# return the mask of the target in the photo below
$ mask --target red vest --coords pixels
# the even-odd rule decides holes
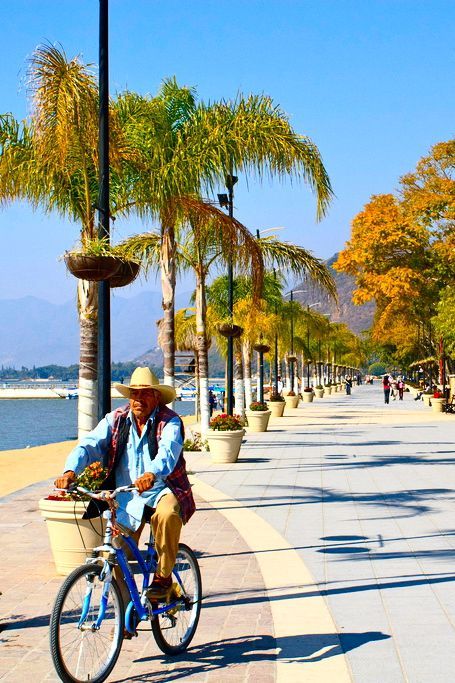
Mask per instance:
[[[172,473],[166,477],[166,484],[176,497],[180,505],[181,516],[184,524],[190,519],[196,508],[186,470],[186,464],[182,452]],[[125,448],[131,426],[127,419],[130,409],[129,405],[121,407],[114,411],[114,418],[112,430],[112,437],[109,451],[108,470],[108,477],[115,472],[116,465]],[[154,429],[148,434],[149,449],[152,460],[156,455],[162,430],[172,417],[179,417],[182,437],[184,436],[184,428],[181,419],[175,412],[164,406],[160,406],[156,415],[153,425]]]

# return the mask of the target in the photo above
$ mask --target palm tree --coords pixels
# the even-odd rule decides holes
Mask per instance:
[[[298,312],[306,320],[306,312],[297,301],[287,302],[282,300],[283,279],[268,271],[265,276],[261,296],[263,300],[262,306],[252,305],[251,297],[252,293],[251,286],[247,278],[240,276],[236,277],[234,289],[234,314],[236,322],[244,329],[241,341],[236,343],[236,412],[240,412],[243,405],[243,392],[245,392],[245,402],[247,406],[251,403],[251,365],[253,345],[261,335],[272,345],[275,329],[279,334],[281,348],[289,348],[289,319],[292,312],[298,322]],[[337,300],[336,286],[332,276],[326,265],[307,250],[300,246],[278,240],[273,236],[256,240],[265,263],[270,266],[276,264],[281,271],[320,287],[326,293],[328,298]],[[208,289],[209,301],[221,321],[228,316],[227,301],[227,277],[217,279]],[[274,314],[276,310],[279,315],[277,320]],[[240,375],[243,367],[243,379]],[[295,336],[297,346],[299,340]]]
[[[199,390],[201,413],[201,433],[206,432],[209,422],[208,381],[208,349],[206,287],[208,274],[214,265],[226,264],[227,260],[232,260],[240,269],[250,272],[250,287],[253,300],[257,300],[261,290],[263,270],[262,257],[258,242],[242,224],[227,216],[215,207],[197,198],[187,197],[173,198],[168,203],[168,213],[172,213],[171,223],[178,227],[181,240],[176,242],[173,256],[176,269],[190,269],[194,272],[196,280],[195,301],[195,348],[197,352],[199,375]],[[119,247],[124,255],[140,259],[145,265],[146,269],[159,263],[161,240],[159,233],[145,233],[125,240]],[[166,328],[162,325],[160,335],[165,333]]]
[[[174,213],[169,210],[169,203],[178,197],[206,192],[211,193],[220,183],[224,184],[227,173],[243,172],[247,175],[252,173],[261,178],[265,172],[270,176],[284,178],[290,176],[308,183],[316,194],[318,219],[324,215],[332,195],[329,179],[316,146],[307,138],[295,133],[284,113],[268,96],[238,97],[235,101],[210,104],[197,103],[194,89],[179,87],[175,78],[166,80],[156,98],[145,98],[126,92],[119,100],[122,121],[128,138],[139,154],[140,162],[131,168],[131,200],[139,215],[156,217],[160,222],[160,259],[163,302],[163,345],[165,382],[172,385],[174,381],[174,300],[176,273],[175,250],[177,224]]]
[[[49,213],[55,212],[80,224],[81,244],[97,235],[95,212],[98,194],[98,91],[96,81],[91,71],[76,58],[68,60],[63,50],[49,45],[36,48],[29,69],[32,108],[29,120],[18,122],[10,115],[0,116],[0,201],[25,200]],[[78,425],[80,436],[90,430],[97,422],[97,284],[81,280],[78,283],[78,306],[80,325],[79,413]],[[126,160],[132,161],[134,157],[123,138],[115,108],[111,107],[111,127],[110,156],[113,192],[112,203],[114,210],[125,200],[122,176]]]

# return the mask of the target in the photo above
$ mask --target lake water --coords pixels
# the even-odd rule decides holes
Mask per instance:
[[[23,399],[8,400],[0,400],[0,450],[5,450],[22,448],[69,440],[77,438],[77,400],[29,399]],[[177,412],[181,415],[194,415],[194,401],[180,401],[175,404]],[[125,400],[117,399],[112,401],[112,409],[125,404]]]

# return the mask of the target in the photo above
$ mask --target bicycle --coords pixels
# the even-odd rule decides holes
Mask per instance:
[[[102,514],[106,521],[106,528],[102,545],[94,549],[92,557],[69,574],[59,590],[50,618],[50,645],[53,664],[63,683],[100,683],[106,680],[117,662],[124,638],[138,635],[138,623],[151,620],[151,628],[157,645],[164,653],[172,655],[185,651],[197,630],[201,606],[201,576],[197,560],[193,552],[187,545],[180,543],[176,563],[173,570],[173,583],[164,602],[150,602],[146,594],[157,565],[157,554],[154,546],[152,530],[144,559],[135,542],[116,522],[117,495],[121,492],[135,490],[130,486],[123,486],[111,491],[91,492],[79,486],[71,492],[108,503],[108,509]],[[126,553],[115,538],[120,537],[138,563],[142,576],[142,588],[139,593]],[[130,600],[125,610],[119,585],[112,571],[114,566],[119,568],[128,589]]]

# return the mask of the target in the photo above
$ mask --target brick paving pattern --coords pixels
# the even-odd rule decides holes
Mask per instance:
[[[156,682],[183,679],[196,683],[220,681],[228,683],[251,681],[265,683],[274,683],[276,646],[269,603],[255,557],[235,530],[221,514],[200,500],[197,513],[183,530],[182,539],[197,552],[202,574],[204,601],[197,633],[187,652],[174,658],[167,657],[159,651],[150,632],[141,632],[138,638],[124,642],[119,660],[108,680],[112,682]],[[64,578],[55,575],[44,522],[37,508],[38,500],[50,490],[49,485],[38,484],[1,499],[0,526],[2,533],[2,546],[0,614],[0,680],[19,683],[31,680],[35,683],[59,680],[54,672],[49,652],[48,635],[49,616],[55,596]]]

